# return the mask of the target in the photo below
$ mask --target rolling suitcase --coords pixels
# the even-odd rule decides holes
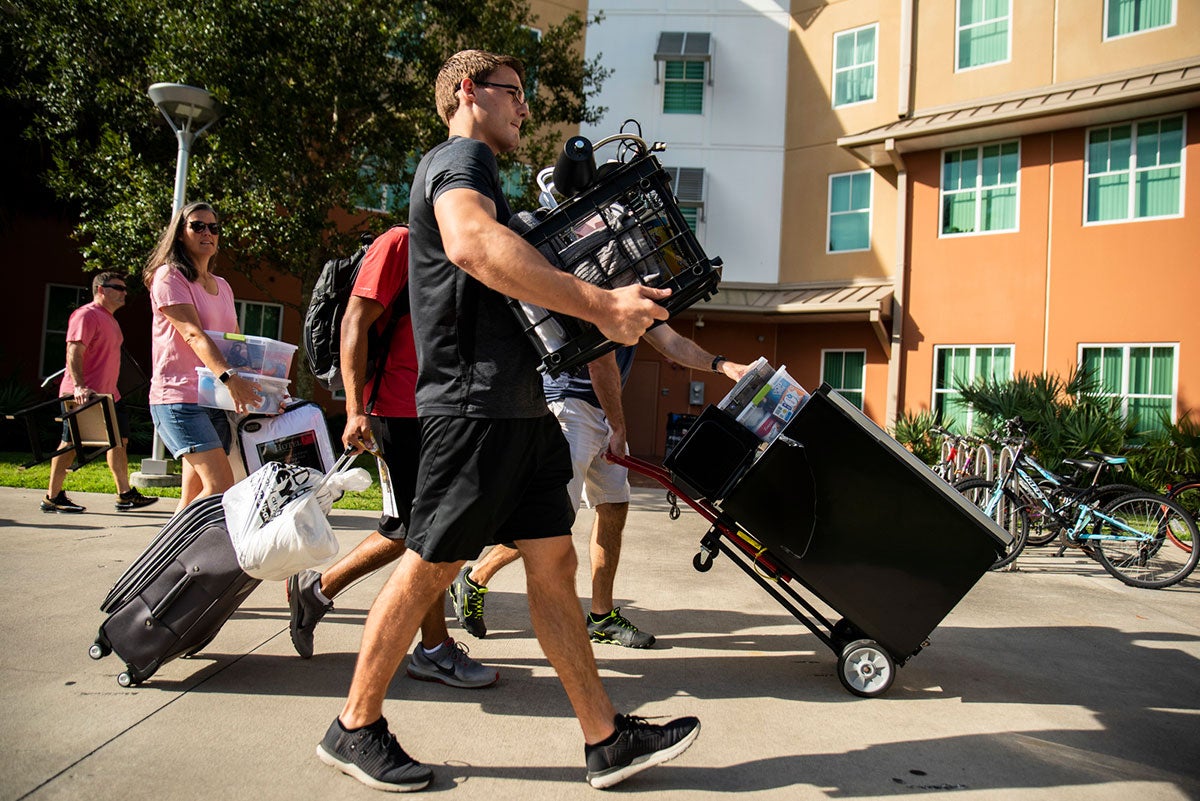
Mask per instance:
[[[95,660],[114,652],[125,662],[125,670],[117,678],[122,687],[136,686],[152,676],[161,666],[178,657],[192,655],[207,645],[260,581],[241,571],[226,526],[220,495],[198,499],[171,520],[117,582],[100,607],[107,615],[88,654]]]

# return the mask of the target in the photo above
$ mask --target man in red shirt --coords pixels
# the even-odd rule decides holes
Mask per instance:
[[[407,313],[408,228],[397,225],[374,240],[363,260],[341,326],[340,362],[346,397],[347,421],[343,437],[346,447],[374,452],[380,457],[385,506],[377,530],[324,573],[308,570],[289,578],[287,585],[291,616],[290,629],[294,647],[303,658],[312,657],[314,627],[333,606],[332,599],[351,582],[399,558],[403,554],[416,483],[420,438],[415,397],[417,362],[411,322]],[[440,596],[422,619],[421,638],[411,656],[407,670],[412,677],[464,688],[486,687],[496,682],[499,673],[468,657],[465,647],[451,639],[446,626],[443,603]],[[394,324],[385,359],[368,382],[366,378],[368,332],[374,326],[377,334],[386,335],[394,314],[402,315]]]
[[[70,395],[81,405],[97,395],[111,395],[115,403],[121,443],[107,451],[106,458],[117,487],[116,510],[129,511],[154,504],[158,499],[145,497],[129,483],[126,451],[129,432],[128,410],[121,401],[117,383],[120,370],[123,333],[113,313],[125,304],[127,295],[126,275],[109,271],[97,274],[92,281],[93,301],[77,309],[70,315],[66,338],[66,367],[59,391],[60,397]],[[41,511],[49,513],[82,513],[86,508],[69,500],[63,488],[66,473],[75,457],[68,425],[64,421],[61,449],[69,449],[52,459],[48,493],[41,503]]]

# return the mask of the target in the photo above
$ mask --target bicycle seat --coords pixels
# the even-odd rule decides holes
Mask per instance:
[[[1084,451],[1084,454],[1092,459],[1099,460],[1111,465],[1116,465],[1127,464],[1127,457],[1111,455],[1092,451]]]

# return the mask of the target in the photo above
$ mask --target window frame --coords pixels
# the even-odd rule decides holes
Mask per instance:
[[[38,366],[39,380],[43,381],[66,366],[65,357],[65,340],[67,329],[58,330],[49,328],[51,296],[57,290],[72,290],[76,292],[78,302],[67,314],[67,319],[77,309],[92,302],[93,296],[90,284],[83,286],[72,284],[50,282],[45,285],[43,300],[43,309]],[[43,371],[48,367],[45,362],[49,356],[49,349],[47,339],[51,334],[60,335],[64,338],[64,350],[62,363],[55,367],[49,373]]]
[[[827,203],[827,222],[825,238],[826,255],[835,255],[870,251],[872,246],[872,236],[874,193],[874,170],[866,169],[830,174],[828,180]],[[868,204],[866,209],[867,217],[867,241],[865,247],[839,250],[832,249],[831,235],[833,218],[835,214],[857,214],[863,211],[852,209],[848,211],[838,212],[833,212],[833,192],[834,180],[838,178],[866,174],[869,178]]]
[[[867,360],[867,352],[865,348],[823,348],[820,352],[821,364],[820,383],[830,383],[831,388],[853,405],[854,400],[844,394],[848,391],[858,393],[861,397],[856,407],[861,411],[865,408]],[[862,354],[862,363],[860,379],[861,388],[855,389],[840,386],[844,383],[845,371],[845,358],[846,354]],[[836,386],[826,374],[826,360],[828,356],[834,354],[839,354],[843,356],[842,369],[842,378]]]
[[[969,150],[971,146],[946,148],[941,151],[939,163],[939,197],[938,238],[954,238],[973,236],[1016,233],[1020,231],[1022,154],[1021,138],[982,143],[976,146],[977,164],[982,165],[984,148],[994,146],[1002,146],[1016,142],[1017,148],[1017,161],[1016,179],[1013,185],[1016,191],[1016,210],[1013,227],[983,230],[979,227],[982,216],[983,171],[981,167],[977,169],[975,187],[970,190],[962,189],[953,191],[953,194],[963,194],[969,191],[975,193],[975,230],[949,233],[945,232],[945,204],[946,190],[944,186],[945,159],[947,154]],[[1008,184],[997,184],[993,189],[1010,185]]]
[[[1084,132],[1082,222],[1085,227],[1122,224],[1183,218],[1186,213],[1187,130],[1188,116],[1186,112],[1182,112],[1134,119],[1110,124],[1087,127]],[[1181,122],[1180,134],[1181,144],[1179,162],[1179,211],[1174,214],[1147,216],[1135,216],[1131,213],[1136,209],[1136,186],[1133,180],[1137,173],[1163,168],[1161,165],[1141,168],[1136,165],[1138,125],[1151,122],[1160,122],[1178,118]],[[1098,173],[1094,177],[1090,170],[1091,137],[1094,131],[1109,130],[1127,125],[1131,127],[1130,155],[1131,165],[1127,170]],[[1091,178],[1101,175],[1113,175],[1119,172],[1129,175],[1127,210],[1130,216],[1106,220],[1088,220],[1091,197]]]
[[[677,57],[679,58],[664,59],[663,64],[662,90],[660,111],[663,115],[682,116],[702,116],[706,114],[708,105],[706,95],[709,82],[709,61],[698,58]],[[700,85],[700,111],[673,111],[667,109],[667,94],[668,86],[673,84],[684,85]],[[674,63],[682,64],[684,73],[682,77],[672,78],[667,76],[667,66]],[[700,64],[704,70],[700,78],[687,78],[687,64]]]
[[[1122,349],[1122,362],[1121,391],[1120,396],[1100,389],[1099,394],[1104,397],[1120,397],[1122,418],[1128,420],[1130,399],[1152,399],[1165,397],[1149,393],[1129,393],[1130,351],[1135,348],[1169,348],[1172,352],[1172,383],[1169,404],[1171,425],[1178,424],[1179,360],[1180,342],[1080,342],[1077,348],[1077,367],[1082,368],[1084,361],[1084,350],[1089,349]],[[1102,376],[1097,376],[1097,380],[1102,380]]]
[[[1165,24],[1133,31],[1123,34],[1112,35],[1109,31],[1108,25],[1111,0],[1104,0],[1103,9],[1103,15],[1101,20],[1102,28],[1102,41],[1106,42],[1118,40],[1176,26],[1178,22],[1178,0],[1170,0],[1171,6],[1170,21]]]
[[[939,389],[938,360],[941,351],[970,348],[969,365],[971,374],[968,383],[974,383],[978,377],[975,373],[976,360],[978,351],[985,348],[994,351],[1007,348],[1009,355],[1009,380],[1015,375],[1016,348],[1014,343],[970,344],[969,343],[935,345],[933,350],[930,411],[938,418],[941,425],[949,428],[953,422],[943,418],[939,411],[939,397],[957,397],[959,392],[952,386]],[[966,411],[965,430],[959,433],[971,434],[975,424],[975,413],[971,404],[964,404]],[[940,411],[944,414],[945,404],[944,400]]]
[[[961,33],[965,28],[960,24],[961,16],[961,6],[964,0],[956,0],[955,5],[954,60],[954,72],[958,74],[1005,64],[1011,63],[1013,50],[1013,0],[1007,0],[1007,14],[1003,17],[975,23],[964,27],[976,27],[986,24],[991,24],[1001,19],[1007,20],[1007,28],[1006,55],[1004,59],[965,67],[960,66],[960,59]]]
[[[285,308],[283,304],[264,301],[235,299],[235,310],[237,315],[238,329],[242,334],[246,334],[245,328],[246,310],[251,305],[262,307],[278,309],[278,328],[273,334],[258,333],[253,336],[267,336],[268,338],[282,341],[282,336]]]
[[[879,66],[879,22],[874,22],[834,33],[830,93],[831,109],[843,109],[878,102]],[[838,45],[840,39],[847,36],[854,35],[869,28],[874,30],[874,50],[872,60],[869,65],[873,68],[871,98],[863,100],[857,100],[841,104],[837,103],[837,82],[839,74],[864,68],[867,64],[855,64],[849,67],[839,69],[837,65]]]

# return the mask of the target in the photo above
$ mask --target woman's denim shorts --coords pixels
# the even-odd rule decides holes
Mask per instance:
[[[231,431],[227,414],[224,410],[199,406],[195,404],[178,403],[150,405],[151,416],[159,437],[176,460],[187,453],[198,453],[219,448],[229,453],[231,441]]]

